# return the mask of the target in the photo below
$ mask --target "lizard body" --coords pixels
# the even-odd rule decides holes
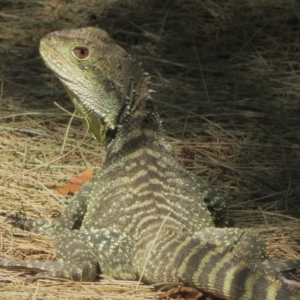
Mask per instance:
[[[10,268],[23,268],[32,270],[40,275],[64,277],[76,280],[93,280],[100,271],[120,279],[140,279],[146,283],[175,282],[193,287],[224,299],[238,299],[251,300],[300,299],[300,291],[278,280],[274,275],[288,266],[265,262],[265,244],[254,231],[235,228],[216,228],[215,223],[223,222],[226,207],[223,198],[210,186],[188,172],[177,162],[152,103],[149,77],[134,60],[103,31],[95,28],[82,28],[51,33],[41,40],[40,51],[45,63],[61,80],[77,110],[78,114],[84,117],[86,124],[93,136],[106,145],[106,156],[101,172],[82,188],[56,221],[22,219],[17,222],[29,230],[54,237],[58,260],[51,262],[18,262],[0,258],[0,266]]]

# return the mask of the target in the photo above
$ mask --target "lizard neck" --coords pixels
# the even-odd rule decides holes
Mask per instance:
[[[138,96],[132,101],[129,109],[124,108],[120,117],[120,122],[114,131],[107,131],[106,156],[106,162],[108,163],[125,156],[136,151],[144,149],[154,150],[160,152],[169,153],[173,156],[173,151],[167,139],[159,117],[154,107],[152,98],[150,95],[146,86],[147,82],[146,80],[142,89],[135,88],[135,91],[142,90],[147,90],[144,94],[136,92],[134,94]]]

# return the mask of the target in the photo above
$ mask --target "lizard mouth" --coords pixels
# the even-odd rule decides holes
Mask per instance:
[[[74,76],[72,76],[72,72],[65,68],[69,65],[68,64],[66,60],[62,54],[53,46],[49,43],[47,38],[43,38],[40,43],[40,47],[39,50],[43,60],[46,66],[60,79],[65,82],[77,82],[78,84],[82,83],[83,84],[79,79]]]

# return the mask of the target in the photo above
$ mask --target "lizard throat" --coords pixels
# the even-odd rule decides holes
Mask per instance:
[[[73,93],[65,86],[65,88],[76,109],[76,113],[81,117],[83,118],[83,121],[86,127],[93,137],[94,138],[102,144],[106,143],[106,137],[107,133],[109,130],[113,130],[116,126],[112,123],[108,122],[107,123],[104,117],[101,117],[85,107],[75,94]]]

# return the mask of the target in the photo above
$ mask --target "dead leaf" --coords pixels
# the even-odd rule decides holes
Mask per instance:
[[[79,190],[82,185],[93,177],[93,173],[92,168],[87,168],[80,176],[72,178],[65,186],[55,189],[54,193],[55,192],[57,194],[64,195],[73,194]]]

